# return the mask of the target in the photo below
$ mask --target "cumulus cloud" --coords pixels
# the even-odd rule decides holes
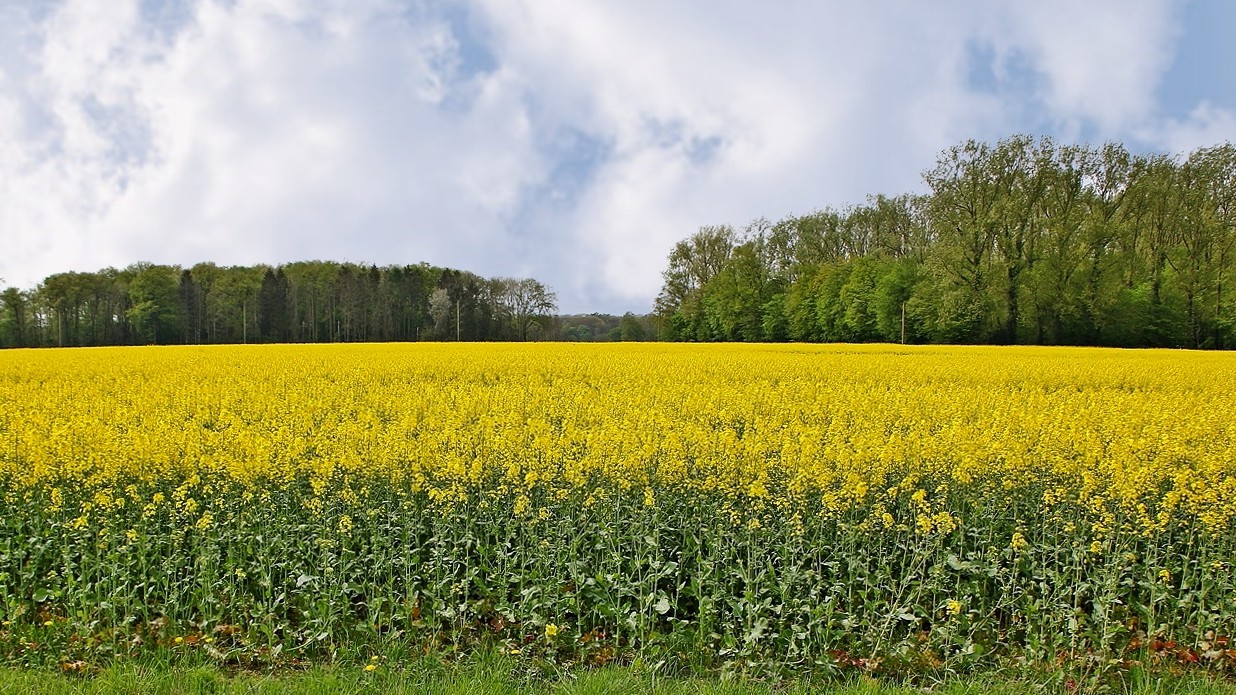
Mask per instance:
[[[785,3],[775,10],[735,0],[700,5],[642,0],[202,0],[180,3],[15,0],[0,11],[0,278],[27,287],[53,272],[135,262],[275,263],[306,258],[449,265],[491,275],[532,275],[558,289],[564,311],[649,309],[671,244],[705,224],[734,223],[862,201],[867,193],[917,191],[937,152],[967,137],[992,139],[1023,131],[1154,143],[1190,142],[1232,132],[1232,114],[1202,105],[1185,121],[1160,118],[1154,96],[1178,38],[1177,3],[1159,0],[1102,3],[1012,2]]]
[[[1112,135],[1149,117],[1154,86],[1169,58],[1168,5],[1154,2],[1079,8],[1067,3],[897,3],[875,6],[792,4],[769,13],[738,2],[711,3],[706,11],[660,2],[492,2],[482,3],[499,39],[498,51],[505,62],[541,79],[536,92],[543,128],[582,127],[609,146],[609,155],[565,223],[583,235],[588,276],[573,281],[593,295],[620,294],[633,304],[656,293],[667,248],[700,225],[809,211],[812,207],[860,202],[867,193],[895,193],[922,188],[919,176],[940,150],[966,137],[999,138],[1026,127],[1078,130],[1081,123]],[[1095,40],[1085,35],[1099,27],[1119,37]],[[990,73],[988,85],[973,82],[976,69]]]
[[[1168,152],[1185,155],[1199,148],[1212,146],[1229,142],[1236,142],[1236,113],[1216,106],[1208,102],[1201,102],[1185,118],[1170,119],[1153,136]]]
[[[1002,47],[1002,53],[1022,53],[1042,78],[1034,93],[1050,119],[1075,132],[1090,123],[1101,133],[1122,133],[1155,115],[1154,93],[1159,81],[1171,63],[1173,48],[1179,36],[1178,4],[1154,0],[1134,0],[1122,3],[1079,3],[1056,0],[1047,2],[1025,0],[1012,4],[991,38]]]
[[[505,244],[498,234],[521,203],[521,190],[541,176],[540,157],[531,146],[520,90],[503,71],[461,79],[454,71],[452,35],[442,19],[389,2],[311,3],[284,1],[201,2],[186,26],[169,41],[138,12],[139,3],[71,0],[41,24],[42,41],[21,93],[2,102],[6,133],[26,131],[6,178],[13,190],[4,203],[7,276],[31,282],[50,272],[148,260],[187,264],[204,259],[227,263],[279,262],[308,256],[381,262],[433,262],[494,270]],[[15,103],[22,99],[47,115],[34,134]],[[447,111],[442,102],[456,96],[467,105]]]

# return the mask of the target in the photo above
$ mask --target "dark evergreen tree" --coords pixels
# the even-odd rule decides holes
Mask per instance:
[[[262,342],[287,342],[289,338],[290,324],[288,279],[282,269],[267,268],[264,274],[258,300],[259,326]]]

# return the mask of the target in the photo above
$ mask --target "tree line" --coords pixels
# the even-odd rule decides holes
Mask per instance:
[[[95,272],[70,272],[51,275],[31,291],[9,287],[0,292],[0,347],[77,346],[152,344],[454,340],[525,340],[549,338],[556,309],[556,294],[537,280],[526,278],[482,278],[472,273],[425,264],[383,267],[323,261],[311,261],[274,265],[220,267],[210,262],[187,267],[139,263],[120,270],[109,268]]]
[[[729,225],[705,226],[671,250],[655,310],[665,339],[706,341],[783,341],[1052,344],[1231,349],[1236,346],[1236,300],[1229,288],[1236,249],[1236,149],[1230,144],[1199,149],[1186,156],[1132,153],[1122,145],[1059,145],[1050,138],[1019,135],[991,144],[971,140],[944,151],[923,177],[929,191],[923,195],[872,196],[863,204],[839,210],[826,209],[773,222],[758,218],[739,231]]]

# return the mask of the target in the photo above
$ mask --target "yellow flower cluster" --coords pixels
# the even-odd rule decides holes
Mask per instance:
[[[151,513],[159,505],[209,527],[207,509],[223,484],[248,488],[252,504],[266,490],[296,482],[362,505],[368,484],[390,481],[445,506],[487,495],[533,517],[568,496],[587,506],[628,490],[654,506],[668,490],[728,497],[744,508],[794,510],[810,499],[817,515],[872,508],[873,523],[890,523],[889,509],[908,510],[918,531],[947,533],[963,523],[948,500],[959,493],[996,504],[1029,494],[1045,509],[1064,504],[1088,510],[1098,536],[1120,523],[1155,531],[1182,517],[1226,529],[1236,515],[1236,354],[1083,349],[769,345],[389,344],[349,345],[112,348],[0,352],[0,477],[12,489],[42,487],[57,506],[68,489],[91,491],[72,516],[102,515],[127,504]],[[165,483],[168,496],[142,496]]]

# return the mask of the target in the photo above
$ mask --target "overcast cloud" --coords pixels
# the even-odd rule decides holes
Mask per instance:
[[[668,2],[649,0],[0,0],[0,279],[27,289],[52,272],[126,266],[134,262],[247,264],[322,259],[393,264],[428,262],[494,276],[533,276],[557,289],[562,312],[650,310],[669,247],[700,227],[861,203],[867,194],[922,191],[921,175],[941,150],[968,138],[992,140],[1022,132],[1084,142],[1120,141],[1135,149],[1179,153],[1236,138],[1236,52],[1220,33],[1236,24],[1236,3],[1156,0],[983,2]]]

